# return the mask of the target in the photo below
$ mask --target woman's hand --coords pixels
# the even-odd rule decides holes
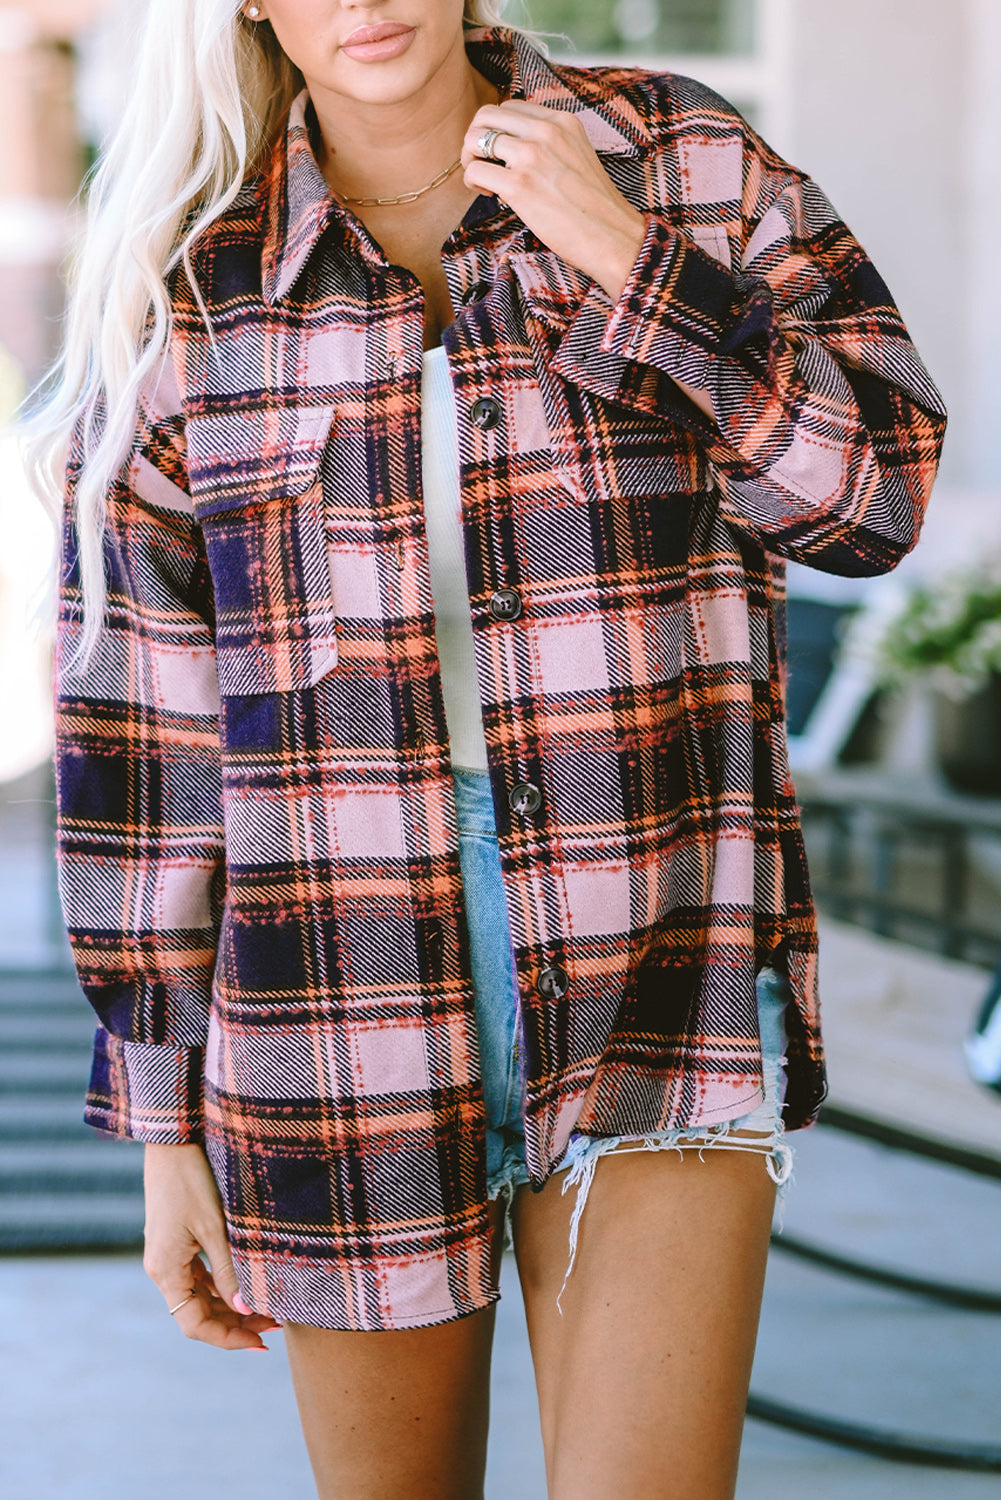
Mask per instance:
[[[528,228],[564,261],[580,269],[617,301],[631,272],[646,235],[647,218],[622,196],[608,177],[577,116],[521,100],[506,100],[499,104],[483,106],[475,113],[464,139],[462,157],[466,185],[495,194],[512,208]],[[675,384],[714,422],[714,407],[709,393],[675,379]],[[503,132],[494,139],[493,149],[503,165],[476,156],[479,137],[490,128]]]
[[[196,1296],[179,1308],[174,1317],[187,1337],[228,1349],[267,1349],[259,1333],[282,1326],[269,1316],[240,1311],[239,1285],[228,1246],[222,1207],[214,1177],[202,1147],[196,1144],[170,1145],[146,1143],[144,1169],[146,1209],[144,1268],[163,1295],[170,1310],[194,1291]],[[201,1250],[208,1256],[210,1271],[200,1256]]]
[[[507,100],[497,105],[484,105],[474,115],[464,139],[462,154],[465,184],[503,199],[547,247],[603,287],[613,301],[618,299],[646,236],[647,219],[618,192],[605,171],[576,115],[519,100]],[[493,162],[476,156],[478,139],[490,128],[501,130],[492,147],[500,162]]]

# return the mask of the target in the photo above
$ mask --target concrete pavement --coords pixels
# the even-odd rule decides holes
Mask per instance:
[[[265,1362],[223,1353],[183,1340],[134,1256],[0,1258],[0,1351],[5,1396],[0,1405],[0,1493],[13,1500],[212,1500],[236,1494],[243,1500],[310,1500],[314,1492],[301,1439],[281,1335],[273,1335]],[[947,1438],[994,1442],[1001,1427],[1001,1318],[946,1310],[816,1271],[773,1252],[754,1379],[759,1393],[850,1418]],[[1001,1185],[819,1130],[798,1136],[798,1164],[786,1211],[786,1230],[883,1262],[973,1285],[1000,1287]],[[997,1500],[998,1478],[904,1467],[747,1423],[737,1500]],[[530,1360],[513,1263],[506,1262],[495,1353],[488,1500],[544,1500],[545,1490]]]
[[[0,1495],[9,1500],[203,1500],[311,1500],[313,1493],[280,1334],[265,1362],[220,1353],[181,1338],[135,1255],[90,1255],[0,1258]],[[759,1393],[846,1418],[943,1437],[996,1443],[1001,1429],[1001,1318],[946,1310],[819,1272],[776,1253],[772,1258],[753,1384]],[[986,979],[976,971],[825,921],[821,981],[834,1102],[1001,1154],[1001,1101],[971,1084],[959,1050]],[[916,1161],[828,1130],[797,1136],[798,1164],[785,1215],[788,1231],[862,1258],[1001,1292],[1001,1183]],[[998,1500],[999,1478],[888,1464],[748,1422],[737,1500]],[[37,1219],[46,1140],[68,1140],[65,1115],[78,1116],[86,1074],[85,1050],[56,1027],[58,995],[44,1017],[51,1099],[20,1086],[35,1052],[17,1004],[0,1016],[11,1077],[0,1074],[0,1215],[18,1206]],[[495,1352],[488,1500],[544,1500],[545,1490],[530,1360],[513,1265],[506,1265]],[[0,958],[45,964],[57,950],[44,905],[45,863],[26,844],[18,861],[0,862]],[[125,1158],[142,1151],[126,1144],[92,1141],[80,1125],[75,1138],[102,1152],[102,1168],[128,1173]],[[141,1214],[141,1205],[107,1184],[85,1207]],[[81,1038],[89,1023],[81,996],[78,1027]],[[32,1203],[17,1186],[30,1179]]]

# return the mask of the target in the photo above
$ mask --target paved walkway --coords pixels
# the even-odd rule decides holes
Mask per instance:
[[[186,1342],[169,1319],[137,1256],[0,1258],[0,1493],[8,1500],[199,1500],[237,1494],[244,1500],[310,1500],[314,1493],[298,1428],[281,1335],[274,1335],[269,1361],[251,1361]],[[758,1393],[851,1419],[948,1439],[996,1442],[1001,1431],[1001,1319],[952,1311],[832,1276],[773,1252],[753,1384]],[[987,979],[983,973],[829,922],[824,924],[823,993],[833,1101],[1001,1155],[1001,1101],[969,1082],[960,1049]],[[798,1164],[785,1215],[787,1231],[863,1258],[1001,1292],[1001,1183],[924,1163],[822,1128],[797,1137]],[[737,1500],[997,1500],[998,1477],[909,1468],[854,1454],[748,1422]],[[499,1316],[494,1371],[494,1418],[487,1493],[490,1500],[545,1500],[529,1352],[513,1266],[508,1264]]]
[[[271,1335],[267,1362],[226,1354],[184,1340],[164,1312],[162,1301],[134,1255],[0,1259],[0,1359],[5,1397],[0,1405],[0,1491],[7,1500],[105,1500],[109,1492],[133,1500],[214,1500],[230,1494],[245,1500],[310,1500],[314,1493],[299,1432],[281,1334]],[[998,1318],[950,1311],[813,1270],[773,1250],[753,1384],[758,1393],[850,1419],[955,1440],[996,1442],[1001,1425],[1001,1345]],[[873,1260],[974,1286],[1000,1288],[1001,1184],[910,1159],[878,1146],[819,1129],[798,1137],[796,1171],[786,1210],[786,1230]],[[900,1466],[747,1423],[737,1500],[997,1500],[998,1478]],[[545,1492],[529,1352],[513,1263],[506,1262],[495,1355],[488,1500],[544,1500]]]
[[[973,1083],[966,1068],[962,1046],[987,990],[988,976],[981,969],[875,936],[856,927],[822,919],[820,988],[832,1102],[945,1141],[1001,1156],[1001,1097]]]

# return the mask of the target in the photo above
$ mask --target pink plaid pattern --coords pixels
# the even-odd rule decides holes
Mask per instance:
[[[109,618],[99,652],[85,672],[68,667],[79,603],[72,522],[67,519],[58,684],[59,844],[65,914],[82,982],[100,1018],[86,1118],[100,1129],[145,1140],[203,1140],[219,1184],[244,1295],[275,1316],[340,1328],[408,1327],[456,1318],[496,1299],[488,1253],[483,1111],[455,820],[420,495],[421,296],[355,217],[332,201],[314,158],[304,96],[265,169],[203,238],[194,263],[215,335],[211,341],[185,276],[174,278],[172,366],[143,404],[134,453],[109,497]],[[783,728],[782,557],[853,575],[889,570],[915,541],[938,461],[945,413],[882,281],[817,187],[770,151],[724,101],[690,80],[634,69],[557,67],[504,27],[468,33],[473,65],[520,97],[579,115],[612,181],[648,217],[645,240],[618,302],[546,248],[496,198],[478,197],[442,256],[457,315],[443,337],[457,398],[464,532],[480,693],[520,990],[520,1023],[528,1070],[526,1157],[536,1184],[554,1171],[572,1128],[601,1138],[726,1120],[761,1088],[754,974],[766,961],[787,971],[792,989],[787,1126],[810,1122],[825,1092],[816,998],[816,929]],[[675,378],[711,392],[715,422],[684,398]],[[524,781],[542,794],[535,812],[508,797]]]

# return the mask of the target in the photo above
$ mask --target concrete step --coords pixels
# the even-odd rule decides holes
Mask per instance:
[[[10,996],[0,1004],[0,1020],[10,1017],[25,1017],[32,1018],[44,1025],[51,1019],[76,1018],[92,1025],[96,1023],[96,1017],[86,998],[81,992],[55,997],[34,994],[29,988],[16,995]]]
[[[0,1055],[16,1051],[33,1051],[47,1055],[55,1051],[71,1051],[88,1054],[93,1040],[95,1018],[93,1012],[82,1005],[70,1012],[52,1010],[35,1011],[28,1008],[0,1010]]]
[[[20,969],[3,968],[0,972],[0,1012],[10,1007],[18,1007],[29,1004],[37,1010],[48,1007],[61,1008],[88,1006],[73,971]]]
[[[143,1150],[140,1144],[113,1140],[84,1125],[82,1115],[90,1054],[74,1059],[75,1067],[65,1076],[66,1057],[52,1053],[42,1059],[23,1056],[5,1059],[4,1068],[8,1081],[16,1060],[19,1089],[0,1092],[0,1251],[8,1253],[65,1249],[83,1251],[132,1246],[140,1242],[143,1216]],[[38,1082],[39,1072],[46,1087],[44,1094],[25,1086],[31,1076]],[[55,1092],[52,1088],[52,1072],[58,1073]]]
[[[96,1138],[90,1141],[38,1144],[22,1143],[0,1146],[0,1200],[7,1195],[26,1195],[133,1194],[142,1192],[143,1152],[141,1145]]]
[[[96,1135],[83,1121],[84,1098],[82,1089],[76,1097],[65,1096],[17,1095],[0,1096],[0,1143],[22,1141],[40,1143],[55,1140],[72,1141],[91,1141]]]
[[[74,1250],[124,1248],[142,1244],[144,1213],[141,1196],[72,1194],[45,1196],[26,1194],[4,1196],[0,1213],[0,1252],[11,1253],[45,1250]]]
[[[63,1096],[73,1094],[81,1097],[88,1081],[90,1064],[89,1055],[82,1051],[45,1053],[17,1051],[0,1055],[0,1097]]]

